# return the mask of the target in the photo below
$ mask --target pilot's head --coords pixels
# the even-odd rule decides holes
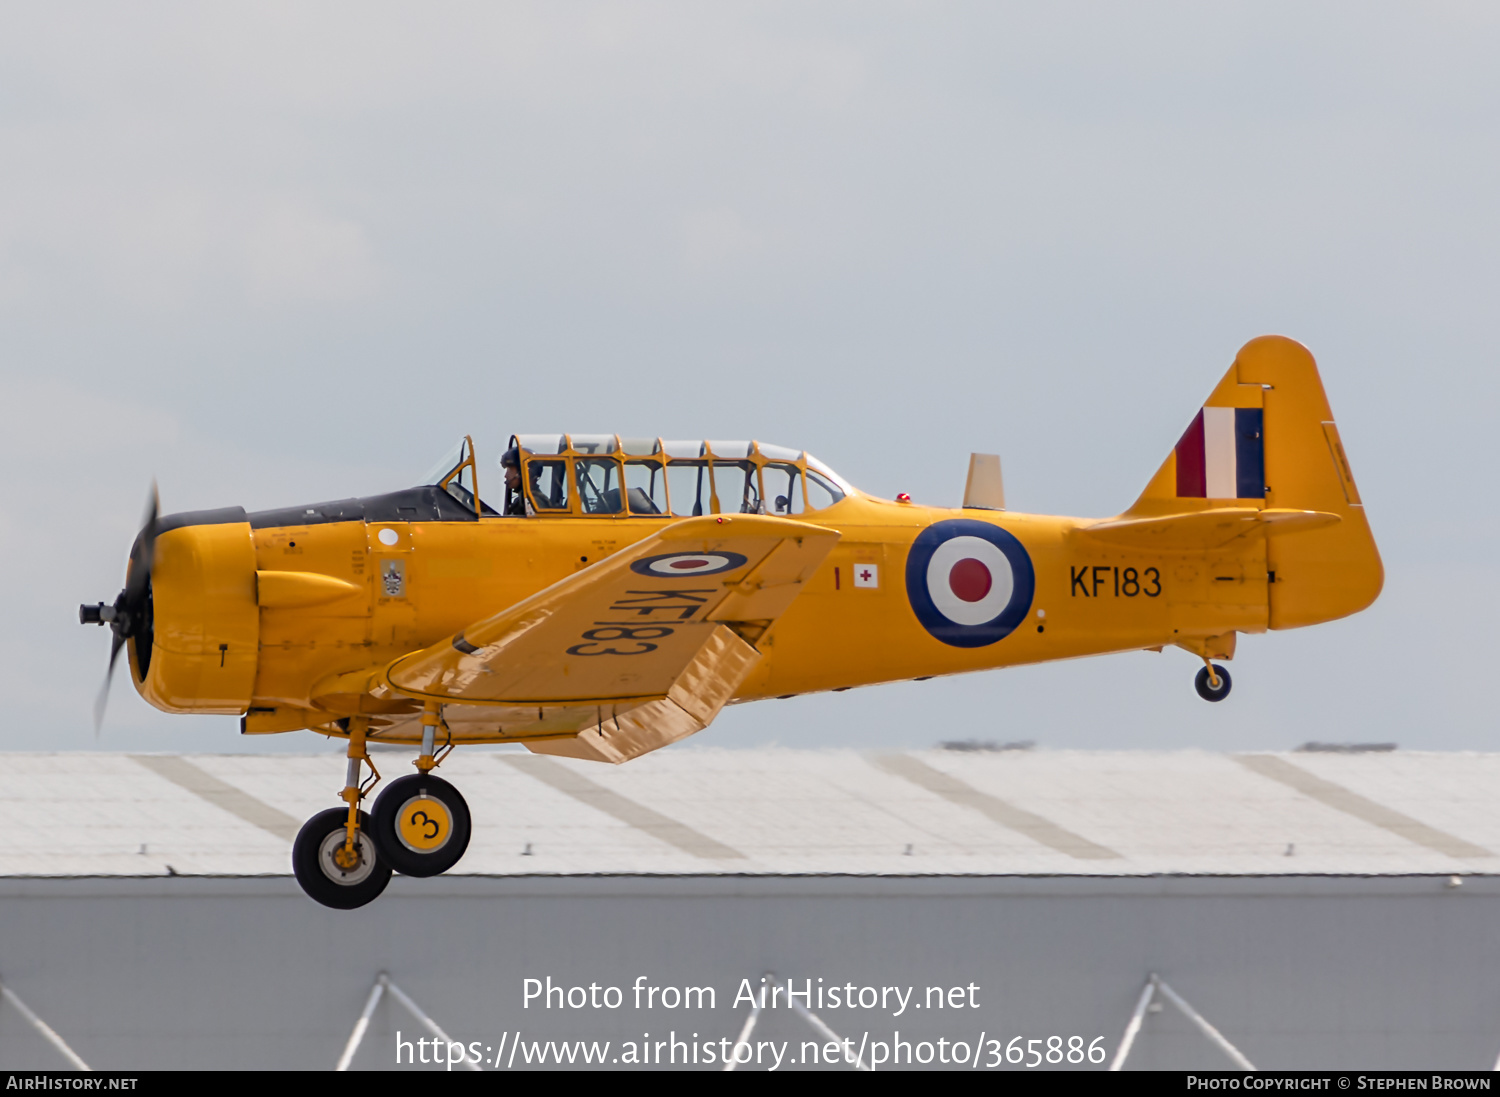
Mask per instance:
[[[501,456],[500,463],[504,471],[505,486],[512,491],[519,491],[521,484],[521,479],[519,467],[519,452],[517,446],[511,446]]]

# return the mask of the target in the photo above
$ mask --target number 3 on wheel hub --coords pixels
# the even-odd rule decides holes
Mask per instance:
[[[406,801],[396,813],[396,834],[403,845],[412,852],[420,855],[438,853],[454,834],[452,818],[443,802],[430,795],[419,794]]]
[[[403,875],[422,877],[437,875],[452,867],[465,853],[471,834],[470,813],[463,798],[452,784],[428,774],[414,774],[397,779],[381,792],[374,805],[371,831],[382,859]]]

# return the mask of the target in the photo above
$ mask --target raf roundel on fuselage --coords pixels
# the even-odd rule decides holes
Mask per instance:
[[[925,529],[916,539],[908,557],[905,576],[908,599],[920,623],[933,637],[950,646],[969,648],[988,646],[1006,637],[1025,619],[1033,600],[1035,584],[1034,571],[1028,552],[1012,534],[992,524],[965,519],[941,521]]]

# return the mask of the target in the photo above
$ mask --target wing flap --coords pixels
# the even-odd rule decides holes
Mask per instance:
[[[536,753],[621,763],[686,737],[707,727],[762,658],[759,652],[728,627],[719,624],[663,697],[606,717],[574,737],[526,742],[529,749]]]

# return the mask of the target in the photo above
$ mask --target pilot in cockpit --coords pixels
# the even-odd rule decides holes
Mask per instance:
[[[504,514],[508,516],[529,516],[530,506],[521,488],[521,475],[518,447],[512,446],[504,452],[500,460],[504,473],[506,492],[506,500]]]

